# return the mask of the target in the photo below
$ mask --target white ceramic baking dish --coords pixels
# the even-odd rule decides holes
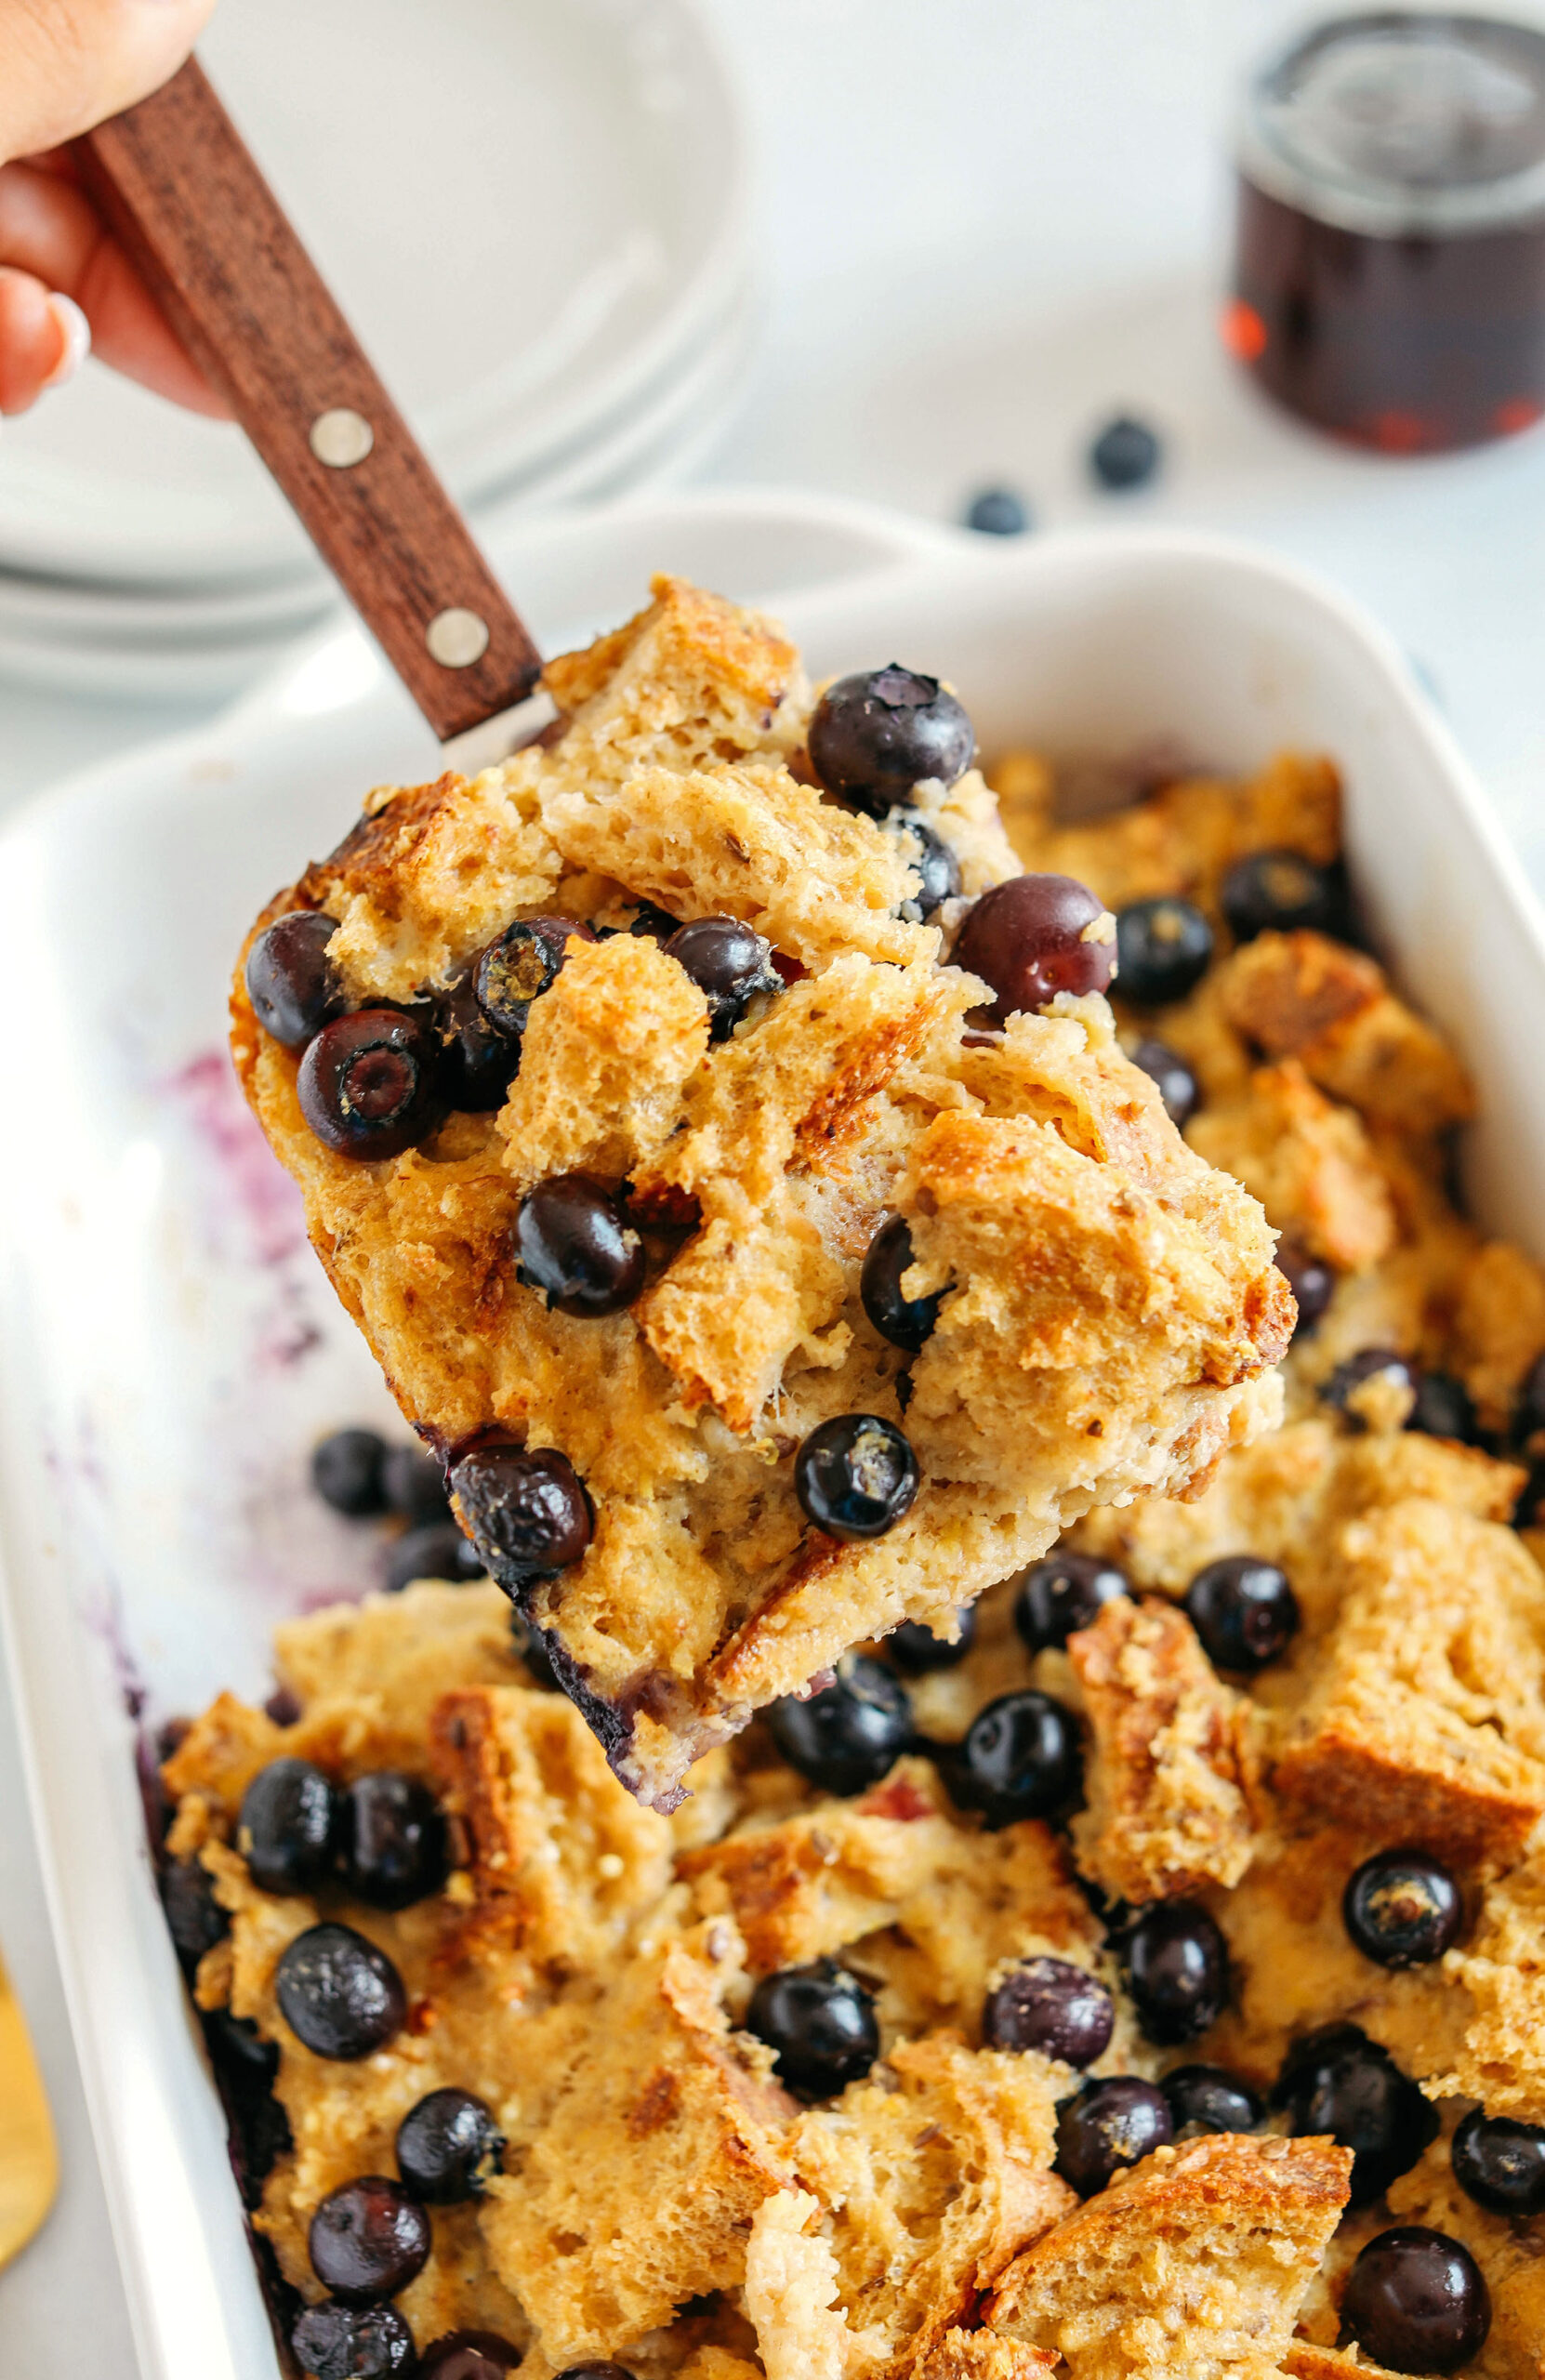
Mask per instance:
[[[8,1634],[62,1964],[146,2380],[271,2380],[276,2362],[227,2167],[222,2128],[154,1897],[133,1784],[134,1702],[158,1717],[201,1704],[224,1683],[261,1697],[271,1623],[301,1604],[367,1581],[372,1545],[303,1491],[306,1451],[324,1427],[389,1409],[362,1343],[336,1308],[301,1236],[297,1201],[248,1123],[223,1061],[223,998],[231,954],[257,906],[344,829],[371,783],[429,773],[433,748],[361,638],[333,636],[213,728],[82,779],[37,804],[0,839],[0,935],[14,1007],[0,1046],[7,1257],[0,1316],[0,1487]],[[991,549],[856,509],[765,496],[649,505],[537,533],[501,559],[545,641],[621,617],[662,564],[779,603],[816,674],[898,657],[957,683],[988,748],[1023,738],[1060,754],[1116,754],[1159,738],[1222,769],[1247,769],[1287,742],[1333,752],[1346,774],[1352,864],[1381,946],[1476,1070],[1484,1104],[1466,1158],[1474,1211],[1545,1256],[1538,1183],[1545,1178],[1545,932],[1468,768],[1388,640],[1332,592],[1264,555],[1181,534],[1116,535]]]

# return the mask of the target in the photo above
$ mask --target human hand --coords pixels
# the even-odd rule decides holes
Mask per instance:
[[[24,412],[46,389],[69,377],[88,350],[169,399],[203,412],[223,416],[229,409],[187,354],[137,272],[74,178],[67,156],[48,152],[161,86],[179,66],[212,10],[214,0],[0,0],[0,414]]]

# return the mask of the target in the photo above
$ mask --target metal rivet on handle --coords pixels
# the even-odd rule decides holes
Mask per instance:
[[[350,407],[337,407],[323,412],[311,423],[309,442],[315,457],[331,469],[349,469],[363,461],[373,451],[374,430],[367,418]]]
[[[442,611],[429,623],[426,630],[426,643],[432,657],[446,668],[462,668],[473,665],[484,655],[491,639],[488,626],[480,615],[467,608],[454,607]]]

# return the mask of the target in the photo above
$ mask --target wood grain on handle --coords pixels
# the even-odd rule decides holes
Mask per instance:
[[[82,174],[206,375],[221,389],[262,458],[437,735],[443,741],[491,718],[530,694],[541,664],[535,645],[373,368],[194,59],[160,91],[74,144]],[[352,462],[329,465],[312,447],[347,456],[367,443],[350,416],[369,426],[368,451]],[[487,627],[486,649],[462,666],[452,665],[479,643],[478,622]]]

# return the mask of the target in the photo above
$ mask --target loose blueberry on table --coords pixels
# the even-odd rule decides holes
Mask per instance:
[[[1354,2153],[1350,2204],[1358,2208],[1380,2198],[1390,2183],[1415,2165],[1438,2132],[1439,2117],[1418,2085],[1401,2071],[1386,2050],[1370,2041],[1355,2024],[1328,2025],[1303,2038],[1290,2049],[1272,2096],[1274,2106],[1288,2110],[1290,2132],[1297,2136],[1327,2134]]]
[[[382,1582],[385,1592],[396,1593],[420,1579],[464,1582],[488,1575],[476,1549],[454,1520],[448,1519],[409,1530],[389,1544],[382,1566]]]
[[[865,1311],[878,1331],[891,1343],[910,1354],[918,1353],[933,1331],[945,1292],[944,1289],[912,1300],[903,1294],[900,1281],[915,1262],[909,1224],[904,1215],[892,1214],[881,1223],[868,1245],[861,1272],[860,1293]]]
[[[257,937],[248,954],[244,972],[246,989],[258,1022],[272,1038],[292,1051],[301,1051],[315,1034],[342,1014],[348,1005],[337,972],[326,956],[327,945],[338,928],[336,920],[323,913],[300,910],[286,914]]]
[[[1213,2134],[1253,2132],[1263,2121],[1265,2110],[1261,2099],[1245,2082],[1223,2069],[1201,2063],[1178,2067],[1164,2076],[1160,2084],[1171,2113],[1176,2141]]]
[[[1036,2050],[1081,2069],[1092,2063],[1108,2047],[1114,2028],[1115,2007],[1111,1993],[1098,1978],[1068,1962],[1045,1955],[1021,1962],[989,1994],[983,2015],[983,2039],[987,2047],[1014,2051]]]
[[[1409,2224],[1384,2230],[1366,2245],[1351,2269],[1341,2305],[1342,2337],[1381,2365],[1403,2374],[1451,2373],[1480,2352],[1490,2332],[1491,2304],[1486,2281],[1465,2245],[1429,2227]]]
[[[431,2204],[455,2203],[482,2196],[488,2177],[502,2171],[502,2155],[506,2142],[487,2104],[469,2092],[446,2086],[426,2095],[403,2118],[396,2135],[396,2157],[402,2177],[421,2202]]]
[[[633,1302],[643,1286],[646,1260],[642,1237],[624,1221],[616,1197],[602,1184],[584,1173],[571,1172],[538,1183],[522,1202],[516,1217],[514,1238],[519,1277],[545,1294],[548,1306],[572,1316],[596,1319],[622,1311]]]
[[[944,1768],[949,1791],[958,1805],[979,1811],[991,1830],[1031,1818],[1049,1818],[1067,1805],[1076,1791],[1081,1771],[1081,1753],[1076,1721],[1065,1706],[1048,1695],[1027,1689],[998,1697],[977,1714],[962,1741],[944,1758]]]
[[[1116,973],[1116,921],[1088,889],[1071,878],[1054,874],[1026,874],[984,892],[968,913],[951,953],[953,964],[985,982],[996,997],[984,1017],[994,1025],[1005,1025],[1013,1013],[1043,1011],[1058,994],[1081,995],[1107,990]]]
[[[334,1922],[312,1926],[292,1940],[281,1956],[276,1972],[276,1995],[282,2015],[299,2040],[318,2056],[346,2062],[363,2058],[392,2038],[405,2020],[408,2003],[400,1975],[389,1956],[351,1927]]]
[[[794,1481],[798,1501],[810,1522],[829,1534],[844,1540],[870,1540],[883,1535],[912,1508],[920,1481],[916,1455],[903,1431],[882,1417],[863,1413],[839,1416],[819,1425],[803,1441],[795,1459]]]
[[[1159,1903],[1143,1913],[1128,1932],[1122,1945],[1132,1999],[1144,2034],[1156,2043],[1169,2046],[1195,2039],[1217,2021],[1227,2003],[1229,1984],[1228,1950],[1216,1922],[1204,1908],[1182,1901]]]
[[[443,1818],[428,1788],[417,1779],[397,1772],[377,1770],[357,1778],[342,1794],[339,1827],[340,1862],[350,1890],[372,1906],[389,1911],[398,1911],[441,1889],[448,1868]]]
[[[311,1457],[310,1475],[315,1491],[332,1509],[350,1517],[371,1517],[388,1509],[384,1473],[388,1449],[385,1440],[373,1429],[348,1427],[332,1433],[318,1443]]]
[[[967,1658],[976,1639],[977,1619],[975,1606],[959,1606],[953,1615],[956,1633],[953,1638],[935,1632],[930,1624],[905,1620],[884,1640],[886,1653],[907,1674],[923,1674],[956,1667]]]
[[[305,2308],[291,2328],[290,2344],[298,2364],[312,2380],[392,2380],[392,2375],[409,2375],[415,2360],[415,2346],[410,2327],[395,2308],[386,2304],[359,2307],[331,2301]]]
[[[1391,1850],[1370,1857],[1354,1871],[1345,1889],[1342,1905],[1345,1928],[1355,1949],[1379,1964],[1395,1970],[1432,1963],[1455,1942],[1463,1921],[1463,1901],[1451,1873],[1433,1858],[1417,1850]]]
[[[1220,1670],[1244,1673],[1257,1673],[1281,1657],[1301,1625],[1301,1612],[1292,1587],[1281,1567],[1248,1554],[1225,1556],[1208,1565],[1193,1578],[1182,1604],[1210,1660]]]
[[[1031,1653],[1064,1647],[1070,1635],[1094,1624],[1106,1603],[1131,1594],[1130,1583],[1123,1570],[1101,1558],[1060,1549],[1031,1567],[1017,1595],[1014,1615],[1017,1631]]]
[[[705,994],[709,1008],[710,1039],[718,1043],[728,1039],[758,994],[777,995],[784,989],[783,980],[773,964],[771,943],[734,917],[719,915],[698,919],[681,927],[664,944],[665,955],[674,959]]]
[[[315,1136],[337,1154],[366,1161],[392,1157],[417,1144],[441,1122],[443,1111],[438,1082],[439,1045],[429,1024],[422,1017],[397,1010],[376,1008],[356,1012],[327,1025],[306,1046],[296,1085],[302,1114]]]
[[[394,2179],[368,2175],[338,2187],[320,2202],[309,2227],[308,2248],[314,2273],[334,2296],[346,2305],[365,2305],[399,2294],[423,2268],[431,2246],[430,2225],[422,2206]]]
[[[1153,1080],[1156,1087],[1167,1116],[1179,1130],[1186,1125],[1201,1106],[1201,1090],[1191,1065],[1167,1044],[1155,1038],[1144,1038],[1130,1051],[1131,1063]]]
[[[1455,2178],[1472,2200],[1495,2214],[1527,2219],[1545,2214],[1545,2127],[1504,2118],[1488,2118],[1479,2106],[1464,2117],[1452,2138],[1450,2155]]]
[[[313,1891],[333,1871],[339,1839],[340,1808],[331,1779],[316,1765],[295,1756],[281,1756],[259,1770],[247,1786],[240,1806],[235,1839],[254,1882],[263,1890],[277,1894],[300,1894]]]
[[[811,766],[824,788],[878,819],[897,805],[911,805],[918,784],[931,781],[947,787],[955,784],[970,765],[975,749],[974,731],[963,706],[935,680],[894,665],[841,678],[825,690],[812,713],[807,744]]]
[[[785,1697],[769,1705],[766,1721],[780,1752],[789,1765],[820,1791],[846,1797],[860,1793],[879,1781],[913,1739],[912,1710],[905,1690],[886,1665],[867,1656],[849,1654],[839,1662],[833,1682],[807,1698]]]
[[[1024,500],[1013,491],[1002,486],[984,490],[971,499],[964,513],[964,525],[979,534],[1008,537],[1026,534],[1031,524],[1031,517]]]
[[[777,2078],[793,2092],[809,2098],[831,2097],[868,2073],[879,2053],[879,2036],[872,1999],[856,1978],[828,1959],[767,1975],[755,1987],[746,2017],[746,2029],[774,2050]]]
[[[1206,972],[1213,953],[1213,931],[1206,917],[1192,904],[1174,896],[1159,896],[1133,904],[1116,915],[1117,978],[1121,998],[1141,1006],[1169,1005],[1185,998]]]
[[[416,1444],[397,1444],[386,1448],[381,1470],[382,1488],[389,1508],[409,1519],[419,1522],[446,1515],[448,1498],[443,1463],[426,1448]]]
[[[1129,416],[1118,416],[1103,427],[1090,444],[1089,459],[1090,472],[1099,485],[1111,492],[1125,492],[1146,484],[1156,474],[1163,452],[1156,433],[1146,423]]]
[[[1169,2145],[1174,2135],[1169,2108],[1159,2087],[1130,2076],[1086,2083],[1077,2095],[1060,2108],[1057,2120],[1054,2170],[1084,2199],[1103,2189],[1118,2171],[1138,2163],[1155,2149]]]

